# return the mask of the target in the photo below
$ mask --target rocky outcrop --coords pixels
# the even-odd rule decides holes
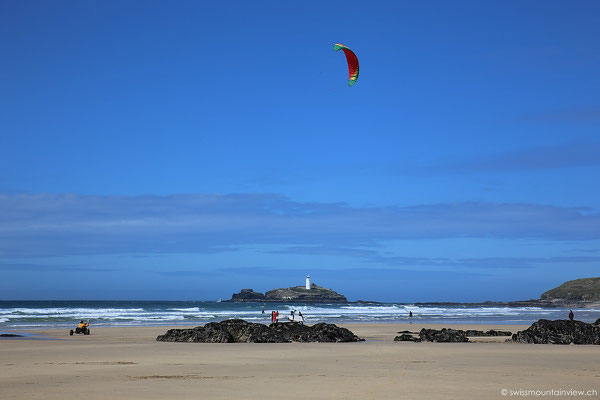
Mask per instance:
[[[596,320],[594,324],[595,325],[600,325],[600,318]]]
[[[9,338],[18,337],[23,337],[23,335],[17,334],[0,334],[0,337],[5,337]]]
[[[248,301],[250,302],[255,301],[263,301],[265,300],[265,296],[263,293],[255,292],[251,289],[242,289],[240,293],[234,294],[232,296],[231,301],[237,302]]]
[[[232,295],[231,302],[296,302],[319,303],[348,303],[346,297],[330,289],[321,287],[313,283],[311,289],[307,289],[303,286],[273,289],[264,294],[255,292],[251,289],[244,289],[239,293]]]
[[[541,319],[531,325],[528,329],[518,332],[512,336],[512,342],[542,344],[589,344],[600,345],[600,325],[588,324],[580,321],[560,320],[551,320]]]
[[[464,334],[468,337],[488,337],[507,336],[511,336],[512,332],[508,331],[490,330],[483,332],[485,331],[477,330],[466,330]]]
[[[437,342],[442,342],[446,343],[451,342],[468,342],[468,338],[466,336],[464,331],[460,330],[442,328],[441,330],[429,329],[423,328],[419,333],[419,337],[420,341]]]
[[[511,336],[511,332],[507,331],[487,330],[489,331],[473,330],[459,330],[443,328],[441,330],[429,329],[423,329],[419,332],[418,337],[413,336],[414,333],[406,330],[398,332],[400,335],[395,337],[393,341],[432,342],[467,342],[469,341],[468,337]]]
[[[420,342],[420,338],[418,337],[414,337],[413,335],[409,334],[402,334],[400,335],[395,337],[394,340],[395,341],[405,341],[416,342]]]
[[[355,342],[365,340],[353,334],[350,330],[331,324],[322,323],[310,326],[294,322],[266,325],[248,322],[240,319],[233,319],[212,323],[189,329],[170,329],[163,335],[157,337],[156,341],[175,342],[227,343],[278,343],[301,342]]]
[[[413,336],[414,333],[406,330],[398,332],[400,335],[395,337],[393,341],[406,341],[419,342],[423,341],[436,342],[468,342],[468,337],[511,336],[511,332],[507,331],[487,330],[489,331],[473,330],[459,330],[442,328],[441,330],[429,329],[423,329],[419,332],[418,337]]]
[[[339,327],[333,324],[321,323],[310,326],[292,322],[288,323],[274,324],[269,326],[270,329],[290,342],[356,342],[365,340],[355,335],[349,330],[345,328]]]

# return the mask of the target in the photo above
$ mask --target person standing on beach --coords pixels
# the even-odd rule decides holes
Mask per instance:
[[[304,322],[304,317],[301,311],[299,311],[298,315],[301,320],[300,319],[300,324],[303,324]]]
[[[570,310],[569,315],[570,322],[571,321],[575,320],[574,319],[574,314],[572,310]]]

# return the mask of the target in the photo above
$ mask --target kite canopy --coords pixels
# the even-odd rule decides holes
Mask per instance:
[[[337,42],[334,46],[335,51],[343,50],[346,56],[347,61],[348,65],[349,75],[349,83],[348,81],[349,86],[353,86],[356,82],[358,77],[359,71],[359,63],[357,57],[354,52],[344,45]]]

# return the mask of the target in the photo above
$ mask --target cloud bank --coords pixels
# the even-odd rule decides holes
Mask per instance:
[[[300,202],[275,194],[185,195],[161,196],[93,196],[69,194],[55,195],[0,195],[0,257],[56,256],[86,254],[153,253],[197,253],[233,250],[238,246],[251,245],[321,246],[325,248],[346,248],[378,246],[381,242],[399,239],[430,239],[463,237],[484,238],[534,238],[556,240],[588,240],[600,238],[600,214],[596,210],[585,208],[567,208],[536,204],[492,203],[469,202],[407,206],[356,207],[341,203]]]

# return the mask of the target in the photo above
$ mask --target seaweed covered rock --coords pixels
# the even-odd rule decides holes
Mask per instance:
[[[259,343],[278,343],[287,342],[282,338],[277,336],[267,326],[260,324],[250,323],[240,319],[232,319],[216,323],[209,323],[203,326],[187,329],[173,329],[169,330],[163,335],[157,337],[157,341],[178,342],[228,343],[248,342]]]
[[[225,343],[278,343],[301,342],[355,342],[364,340],[353,334],[350,330],[331,324],[322,323],[310,326],[294,322],[266,325],[248,322],[240,319],[232,319],[213,323],[189,329],[172,329],[157,337],[156,341],[180,342]]]
[[[488,337],[507,336],[511,336],[512,332],[508,331],[492,330],[484,331],[486,332],[479,330],[466,330],[464,334],[468,337]]]
[[[419,334],[420,341],[439,342],[468,342],[468,338],[466,336],[464,331],[460,330],[451,329],[443,328],[441,330],[431,329],[427,329],[423,328]]]
[[[268,327],[277,334],[292,342],[355,342],[365,340],[355,335],[349,330],[345,328],[339,327],[333,324],[321,323],[310,326],[294,322],[278,324],[272,324]]]
[[[404,333],[394,338],[394,341],[405,341],[416,342],[420,342],[420,338],[418,337],[414,337],[413,335]]]
[[[589,344],[600,345],[600,325],[588,324],[580,321],[560,320],[551,320],[541,319],[531,325],[528,329],[518,332],[512,336],[512,341],[522,343],[547,344]]]

